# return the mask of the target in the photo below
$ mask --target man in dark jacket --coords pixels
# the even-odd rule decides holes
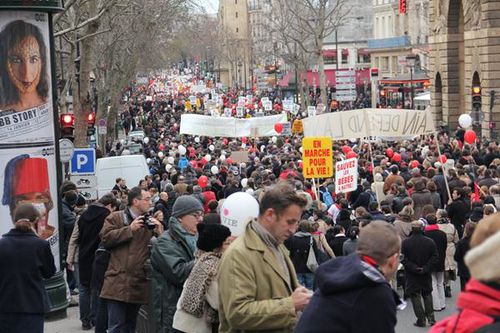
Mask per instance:
[[[100,242],[99,235],[105,220],[107,216],[118,208],[118,202],[116,198],[113,194],[109,193],[101,197],[97,203],[92,204],[83,212],[78,221],[78,258],[80,283],[79,294],[80,317],[83,329],[90,329],[95,321],[95,309],[93,305],[97,304],[98,294],[91,290],[91,284],[92,268],[96,251]]]
[[[391,288],[388,282],[395,273],[399,264],[400,250],[400,239],[394,227],[386,222],[376,221],[364,227],[358,241],[357,253],[331,260],[320,266],[316,273],[316,278],[318,289],[305,309],[296,327],[295,333],[313,333],[330,332],[341,333],[345,332],[360,333],[382,332],[386,333],[395,332],[397,306],[400,302],[398,296]]]
[[[63,248],[62,252],[65,259],[67,256],[69,242],[76,220],[76,214],[74,211],[78,197],[78,194],[76,190],[70,190],[65,192],[62,200],[62,211],[63,233]],[[68,286],[71,292],[78,287],[77,282],[72,271],[67,268],[66,270],[67,276],[67,280]]]
[[[428,225],[425,229],[424,235],[433,240],[436,245],[438,253],[438,261],[435,262],[431,269],[432,285],[432,295],[434,311],[441,311],[445,309],[444,275],[447,243],[447,236],[445,232],[439,229],[436,216],[434,214],[430,214],[425,217],[427,221]]]
[[[466,195],[464,190],[462,188],[458,188],[453,190],[452,195],[453,202],[447,206],[447,212],[451,222],[455,227],[459,235],[459,238],[462,238],[464,226],[469,216],[470,210],[470,206],[464,199]]]
[[[424,236],[423,231],[423,224],[419,221],[414,221],[412,224],[411,236],[403,241],[401,250],[403,257],[402,263],[405,269],[405,292],[411,299],[414,312],[417,318],[417,322],[413,324],[418,327],[426,327],[426,317],[431,327],[435,322],[432,299],[432,284],[431,269],[438,259],[438,254],[436,245],[432,239]],[[421,297],[425,302],[423,307]]]

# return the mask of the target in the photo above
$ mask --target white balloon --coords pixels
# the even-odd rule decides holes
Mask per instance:
[[[461,114],[458,120],[459,124],[462,128],[467,128],[471,126],[472,124],[472,119],[470,115],[468,114]]]
[[[125,140],[123,139],[121,139],[120,142],[123,146],[125,144]]]
[[[194,141],[196,142],[194,143],[199,143],[200,142],[200,138],[199,137],[195,137]]]
[[[301,153],[303,152],[303,148],[301,146],[299,149],[300,154]]]
[[[169,152],[169,156],[175,156],[175,151],[171,150]]]
[[[243,142],[241,146],[244,150],[246,148],[246,144],[244,143]]]
[[[246,162],[245,164],[244,162],[240,164],[241,169],[242,168],[246,168]]]
[[[144,137],[143,140],[144,143],[147,144],[149,143],[149,138],[148,137]]]
[[[211,173],[215,175],[219,173],[219,171],[218,167],[214,165],[214,166],[211,167]]]
[[[205,160],[208,162],[210,162],[212,158],[210,154],[206,154],[205,156]]]
[[[213,152],[215,150],[215,146],[214,145],[210,145],[209,148],[209,150]]]
[[[262,151],[260,152],[264,152],[265,151],[265,147],[266,146],[262,145],[260,150]]]
[[[277,142],[277,137],[275,136],[273,136],[271,140],[274,144],[275,143]]]
[[[160,135],[161,139],[164,139],[164,134],[162,134]]]
[[[178,148],[179,154],[181,155],[185,155],[187,151],[187,150],[183,145],[179,145]]]
[[[251,188],[249,188],[244,192],[247,193],[251,195],[255,194],[254,193],[254,190]]]
[[[224,162],[226,160],[226,156],[225,155],[221,155],[219,159],[220,159],[221,162]]]
[[[151,158],[147,158],[146,160],[147,164],[150,164],[151,162]]]
[[[222,150],[221,153],[221,155],[227,155],[226,151],[224,150]]]
[[[244,189],[246,187],[248,183],[248,179],[247,178],[243,178],[241,181],[241,184]]]
[[[160,151],[159,153],[158,151],[158,156],[161,160],[164,156],[164,153]]]
[[[244,231],[248,222],[253,218],[257,218],[259,211],[259,205],[256,199],[250,194],[242,192],[237,192],[231,195],[223,202],[221,209],[221,224],[226,226],[230,229],[233,236],[240,236]]]
[[[172,165],[168,164],[165,166],[165,168],[167,172],[171,170],[172,169]]]
[[[175,161],[174,157],[170,156],[167,158],[167,160],[169,164],[173,164]]]

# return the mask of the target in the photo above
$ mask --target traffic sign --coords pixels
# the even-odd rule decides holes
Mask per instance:
[[[70,173],[74,175],[81,174],[95,174],[95,160],[96,158],[95,153],[95,149],[91,148],[79,148],[74,150],[73,156],[70,162]]]
[[[70,161],[73,155],[74,151],[74,146],[72,141],[64,138],[59,140],[60,161],[64,163],[66,163]]]
[[[75,184],[77,184],[76,185],[78,189],[87,188],[96,188],[97,186],[97,180],[95,175],[71,175],[69,180]]]
[[[99,126],[98,129],[98,134],[101,135],[106,135],[107,133],[107,127],[105,126]]]
[[[99,127],[105,127],[107,124],[106,119],[102,118],[103,119],[99,119],[98,124]]]

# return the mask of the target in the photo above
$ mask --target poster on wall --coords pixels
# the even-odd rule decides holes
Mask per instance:
[[[4,234],[12,228],[11,216],[16,207],[23,203],[33,203],[42,216],[35,227],[40,237],[49,241],[57,265],[59,265],[59,242],[57,200],[57,180],[51,82],[50,55],[48,16],[46,13],[23,11],[2,11],[0,15],[0,168],[0,196],[1,200],[0,211],[0,234]]]

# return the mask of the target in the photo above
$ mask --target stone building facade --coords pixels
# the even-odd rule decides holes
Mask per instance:
[[[456,129],[459,115],[466,113],[471,114],[472,110],[472,87],[480,86],[482,106],[475,129],[478,135],[487,136],[496,135],[499,130],[493,127],[500,124],[500,98],[491,109],[491,92],[495,90],[496,96],[500,96],[500,0],[431,0],[429,11],[431,58],[431,104],[437,124],[447,124],[451,130]]]

